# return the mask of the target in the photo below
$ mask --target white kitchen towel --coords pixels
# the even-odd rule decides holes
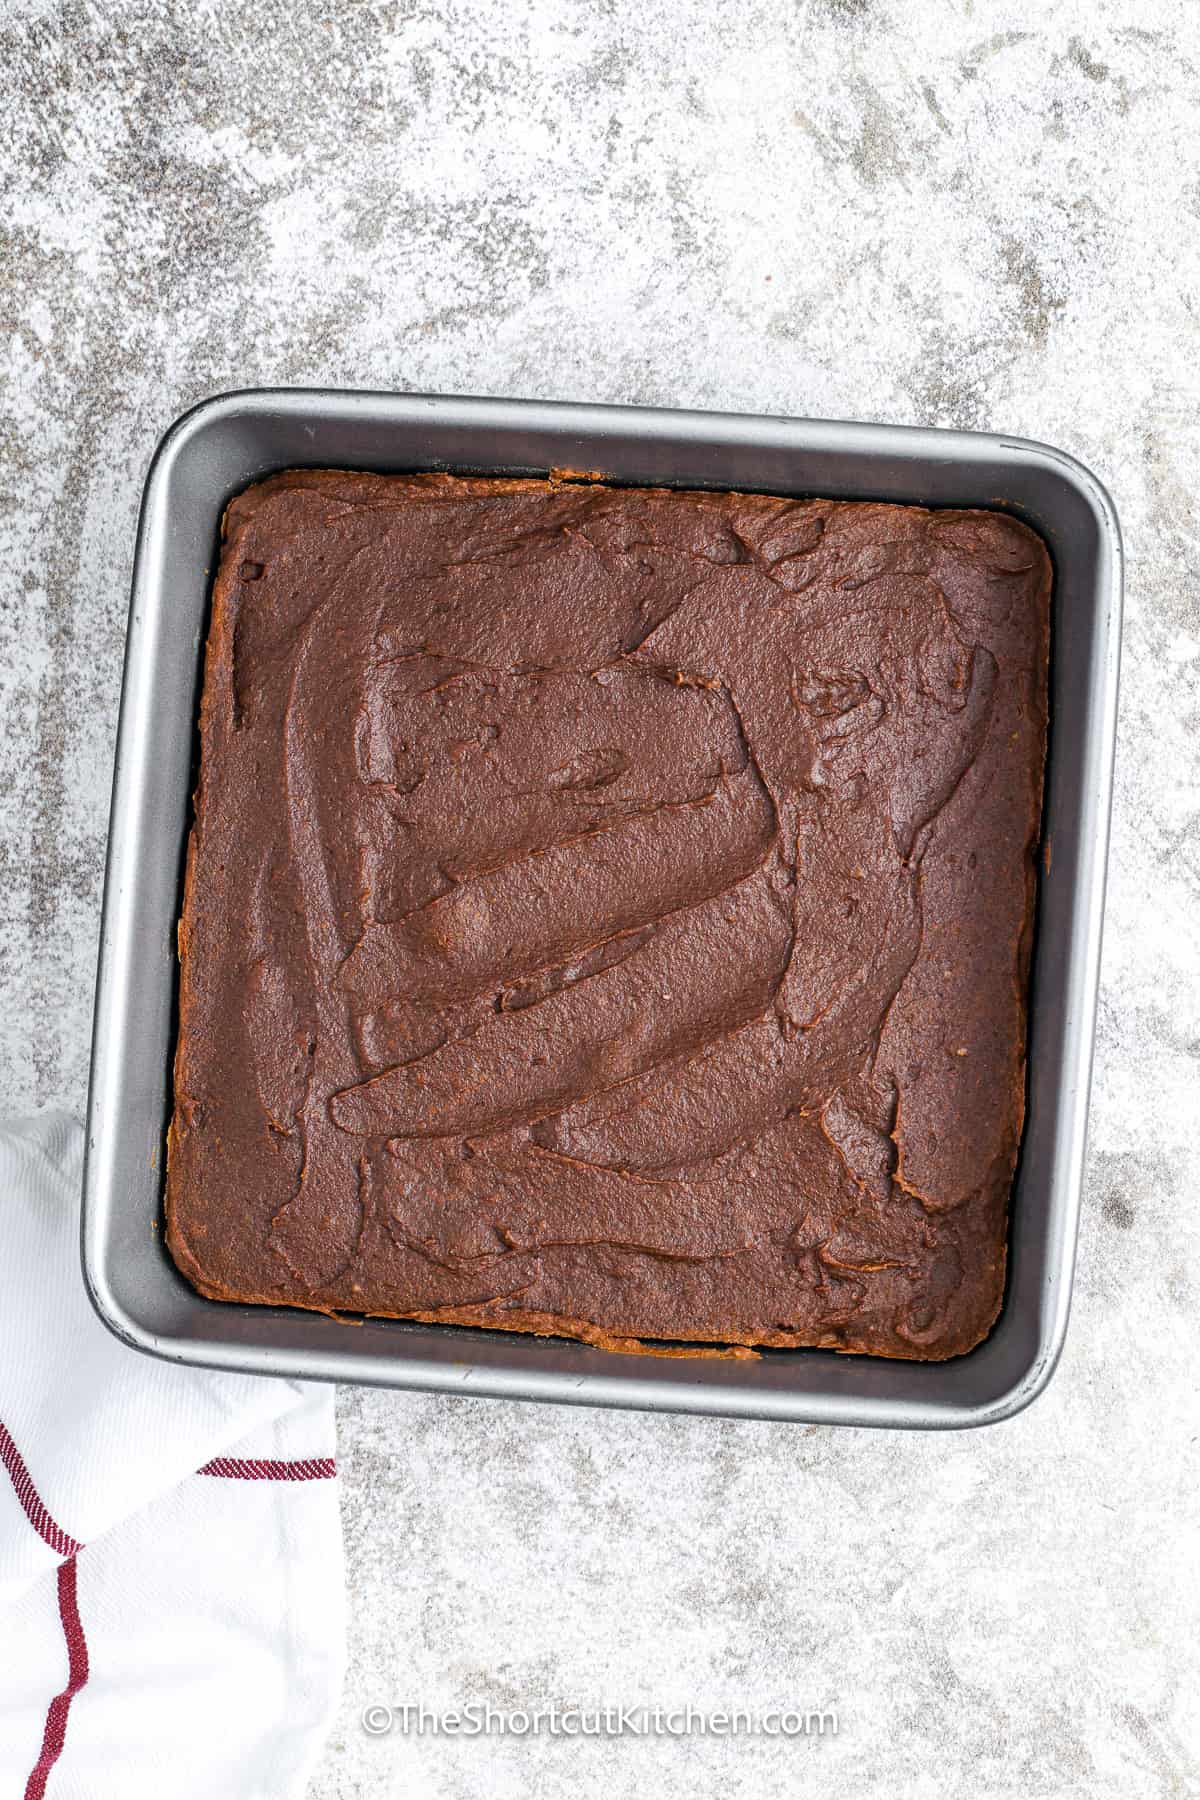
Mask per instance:
[[[274,1800],[301,1795],[340,1696],[344,1654],[343,1588],[332,1391],[319,1385],[224,1374],[169,1365],[126,1348],[99,1324],[83,1291],[78,1255],[82,1131],[64,1114],[0,1124],[0,1794],[56,1800]]]

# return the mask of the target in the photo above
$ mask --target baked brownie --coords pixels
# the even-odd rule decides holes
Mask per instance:
[[[810,1346],[931,1360],[963,1353],[987,1333],[1003,1297],[1007,1203],[1023,1119],[1025,1009],[1045,741],[1050,565],[1040,540],[1007,515],[543,481],[304,472],[277,475],[232,502],[215,589],[201,712],[201,762],[180,932],[181,1006],[167,1190],[168,1243],[181,1270],[207,1296],[564,1335],[603,1345]]]

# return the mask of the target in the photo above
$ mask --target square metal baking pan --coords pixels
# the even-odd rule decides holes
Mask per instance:
[[[1050,1379],[1066,1330],[1080,1199],[1099,959],[1116,713],[1121,593],[1120,531],[1110,498],[1089,470],[1053,448],[998,436],[832,422],[518,401],[298,390],[237,392],[207,401],[177,421],[160,444],[146,482],[137,545],[117,747],[99,963],[84,1180],[82,1251],[86,1286],[103,1321],[131,1346],[178,1361],[250,1371],[449,1392],[811,1422],[952,1428],[1000,1420],[1025,1406]],[[600,473],[616,481],[1010,510],[1044,536],[1054,560],[1050,745],[1030,1017],[1028,1113],[1012,1204],[1008,1287],[1000,1320],[982,1346],[950,1363],[906,1362],[812,1350],[771,1351],[745,1361],[612,1354],[570,1341],[376,1319],[356,1324],[306,1312],[212,1302],[191,1290],[164,1251],[161,1218],[177,990],[175,934],[193,783],[197,709],[209,594],[223,509],[233,493],[274,470],[301,465],[393,472],[420,469],[535,475],[556,467]]]

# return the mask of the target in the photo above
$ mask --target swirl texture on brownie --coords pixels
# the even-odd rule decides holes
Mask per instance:
[[[211,1297],[564,1334],[604,1345],[812,1346],[922,1359],[961,1354],[988,1332],[1003,1296],[1008,1197],[1023,1120],[1025,1018],[1045,740],[1050,564],[1039,538],[1005,514],[559,482],[289,471],[246,491],[227,511],[200,711],[201,762],[180,932],[181,1000],[167,1188],[168,1246],[187,1278]]]

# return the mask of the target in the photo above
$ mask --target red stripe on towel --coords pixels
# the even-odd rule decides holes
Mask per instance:
[[[87,1682],[89,1673],[88,1652],[77,1602],[77,1561],[73,1555],[58,1566],[57,1578],[59,1614],[68,1653],[68,1677],[66,1687],[51,1700],[48,1708],[40,1753],[26,1784],[23,1800],[42,1800],[50,1773],[63,1749],[69,1710],[73,1698]]]
[[[205,1476],[242,1480],[299,1481],[333,1478],[336,1474],[336,1459],[327,1457],[286,1461],[271,1459],[251,1459],[216,1457],[203,1466],[197,1473]]]
[[[73,1557],[83,1546],[62,1529],[53,1518],[39,1496],[28,1469],[8,1429],[0,1421],[0,1457],[11,1479],[16,1495],[32,1526],[47,1544],[61,1557]]]

